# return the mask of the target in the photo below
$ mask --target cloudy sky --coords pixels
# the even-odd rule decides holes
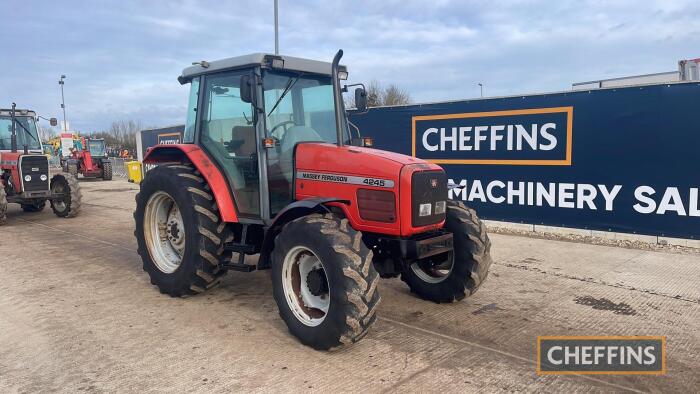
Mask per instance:
[[[282,54],[330,60],[338,48],[344,48],[352,82],[375,80],[400,85],[409,91],[414,102],[436,101],[478,97],[478,82],[484,83],[486,96],[569,90],[572,82],[676,70],[678,60],[700,57],[700,3],[696,1],[649,0],[609,1],[516,1],[382,0],[376,1],[280,0],[280,45]],[[184,123],[187,90],[175,81],[182,69],[197,60],[212,60],[248,53],[274,50],[273,1],[145,1],[124,0],[72,1],[0,0],[3,16],[0,31],[3,49],[0,59],[0,107],[6,107],[14,100],[22,107],[30,107],[45,115],[61,118],[59,76],[66,73],[66,108],[71,128],[83,131],[103,130],[114,120],[140,120],[145,127]]]

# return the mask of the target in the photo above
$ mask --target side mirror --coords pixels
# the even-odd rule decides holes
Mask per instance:
[[[252,103],[252,89],[250,81],[250,75],[242,75],[240,82],[240,94],[241,100],[247,103]]]
[[[49,121],[50,126],[54,127],[58,125],[58,122],[56,118],[50,118]]]
[[[355,97],[355,105],[358,111],[361,112],[366,112],[367,110],[367,95],[365,90],[363,87],[359,87],[354,91]]]

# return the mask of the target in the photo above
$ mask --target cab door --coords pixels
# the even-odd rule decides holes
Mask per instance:
[[[260,218],[260,178],[258,168],[258,149],[252,105],[243,101],[240,94],[241,76],[250,71],[231,71],[208,75],[203,80],[203,95],[201,103],[202,110],[199,114],[200,124],[200,143],[223,169],[234,195],[234,199],[238,213],[244,217]]]

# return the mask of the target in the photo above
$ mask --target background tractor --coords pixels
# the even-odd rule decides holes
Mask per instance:
[[[25,212],[37,212],[44,209],[47,201],[49,201],[53,211],[58,217],[73,217],[78,214],[81,202],[81,193],[76,178],[66,173],[59,173],[50,178],[48,158],[43,152],[42,145],[38,137],[36,125],[36,113],[28,110],[17,110],[14,102],[11,109],[0,109],[0,225],[5,223],[8,202],[20,204]],[[56,126],[56,120],[52,117],[51,124]],[[18,146],[22,146],[22,152],[18,152]]]
[[[104,180],[112,180],[113,174],[112,164],[107,155],[105,140],[101,139],[81,137],[81,143],[82,149],[73,149],[68,157],[63,160],[63,170],[77,178],[79,174],[87,178],[101,178]]]
[[[473,210],[448,200],[447,176],[441,167],[419,159],[371,148],[371,140],[351,131],[345,111],[340,80],[347,78],[347,69],[339,64],[341,50],[331,63],[267,54],[255,54],[210,62],[203,61],[185,69],[178,79],[181,84],[190,83],[189,109],[182,145],[157,145],[148,151],[143,163],[158,165],[146,173],[136,200],[135,233],[144,269],[162,293],[177,296],[200,293],[214,286],[228,270],[271,269],[273,292],[282,319],[301,342],[317,349],[329,349],[356,342],[365,336],[375,320],[380,297],[377,288],[379,277],[401,277],[418,297],[440,303],[457,301],[473,294],[486,279],[491,261],[489,240],[486,229]],[[354,90],[357,110],[366,111],[366,93],[363,86]],[[244,256],[259,254],[256,264],[247,264]]]

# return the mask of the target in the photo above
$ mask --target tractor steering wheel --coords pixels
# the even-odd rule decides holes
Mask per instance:
[[[281,138],[275,135],[275,133],[279,127],[284,127],[285,134],[288,129],[287,125],[292,124],[293,126],[296,122],[289,120],[281,122],[280,123],[276,125],[270,130],[269,135],[274,138],[278,140],[281,140]]]

